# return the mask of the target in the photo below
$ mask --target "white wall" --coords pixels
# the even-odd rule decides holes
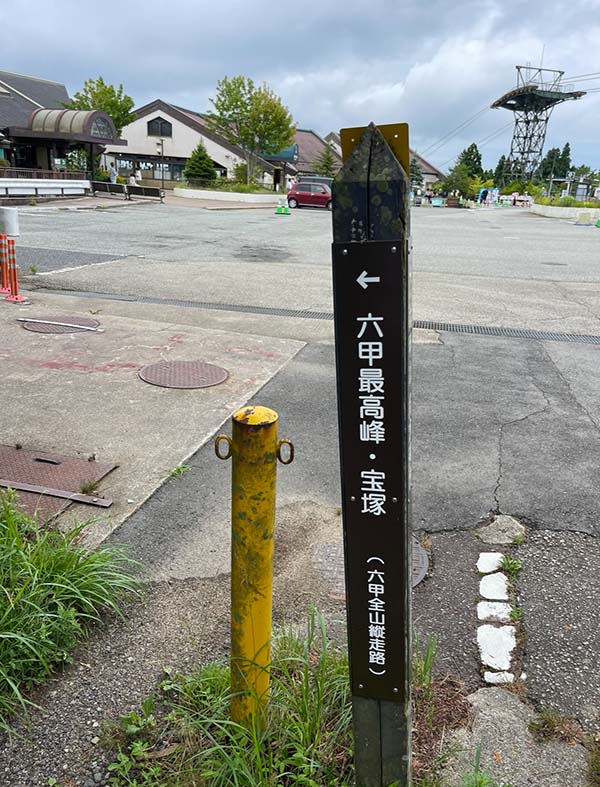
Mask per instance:
[[[568,208],[555,206],[541,205],[535,204],[531,206],[530,211],[538,215],[551,218],[575,220],[579,220],[580,214],[585,213],[589,215],[592,222],[597,221],[600,217],[600,208]]]
[[[147,135],[147,124],[151,120],[160,116],[172,124],[172,137],[164,137],[164,157],[171,157],[189,158],[198,143],[202,141],[210,157],[216,162],[226,168],[228,177],[233,177],[233,168],[240,163],[244,163],[242,159],[222,146],[176,119],[164,111],[158,110],[143,117],[124,127],[121,136],[129,145],[116,148],[107,148],[106,154],[126,157],[128,153],[156,157],[157,153],[156,143],[159,137]]]

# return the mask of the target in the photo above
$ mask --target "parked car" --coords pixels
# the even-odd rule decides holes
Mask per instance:
[[[314,206],[325,207],[330,210],[332,206],[332,195],[331,190],[326,184],[304,182],[300,182],[293,185],[287,196],[288,205],[292,208],[304,206]]]

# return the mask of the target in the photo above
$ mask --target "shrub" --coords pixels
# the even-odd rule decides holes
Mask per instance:
[[[187,161],[183,174],[187,179],[214,180],[216,175],[214,164],[202,142],[199,142],[191,156]]]
[[[0,495],[0,642],[0,728],[8,729],[8,718],[20,707],[26,711],[29,702],[24,695],[37,683],[43,680],[57,666],[70,660],[70,653],[90,621],[97,619],[101,610],[108,608],[118,611],[118,600],[125,594],[135,590],[136,584],[127,571],[127,560],[119,550],[112,547],[89,551],[78,542],[84,524],[65,534],[49,529],[44,530],[17,507],[14,495],[10,493]]]

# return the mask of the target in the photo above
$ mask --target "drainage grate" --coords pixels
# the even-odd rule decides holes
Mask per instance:
[[[461,333],[475,335],[530,339],[545,341],[567,342],[592,344],[596,345],[600,344],[600,336],[592,335],[573,334],[514,328],[447,323],[443,322],[415,320],[413,324],[415,328],[421,328],[445,332]]]
[[[144,382],[161,387],[183,389],[193,389],[211,387],[222,383],[228,378],[229,374],[224,368],[198,361],[162,361],[157,363],[143,367],[139,372],[139,376]]]
[[[233,312],[318,320],[333,320],[333,313],[321,311],[297,310],[282,308],[245,305],[216,303],[132,295],[39,288],[51,293],[89,298],[141,303]],[[600,335],[574,334],[525,329],[450,323],[437,321],[414,320],[413,327],[445,332],[496,337],[531,339],[541,341],[549,341],[600,345]]]

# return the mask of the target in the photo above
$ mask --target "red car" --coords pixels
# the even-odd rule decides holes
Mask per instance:
[[[287,201],[290,208],[296,208],[302,206],[314,206],[325,207],[330,210],[332,206],[332,196],[331,189],[326,185],[319,183],[300,182],[293,185],[287,196]]]

